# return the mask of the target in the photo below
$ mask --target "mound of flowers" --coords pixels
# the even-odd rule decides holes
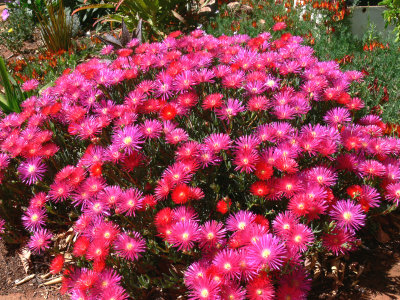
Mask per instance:
[[[198,29],[186,37],[174,32],[162,42],[141,44],[133,39],[125,49],[114,50],[109,46],[102,49],[103,59],[93,59],[78,66],[75,71],[63,75],[50,87],[22,103],[22,113],[3,116],[0,125],[0,173],[3,184],[17,181],[21,186],[20,199],[30,199],[21,221],[31,235],[28,245],[32,252],[40,254],[46,251],[55,256],[50,267],[53,274],[63,273],[62,293],[68,293],[72,299],[125,299],[129,296],[139,299],[165,293],[170,297],[185,295],[190,299],[305,299],[311,287],[308,271],[304,267],[305,258],[316,253],[339,255],[353,250],[361,243],[356,232],[366,225],[368,214],[398,206],[400,198],[400,140],[385,133],[385,125],[377,115],[365,114],[363,100],[348,94],[349,86],[363,80],[359,71],[342,72],[335,61],[322,62],[315,58],[311,47],[302,45],[302,38],[285,33],[264,33],[253,39],[245,35],[213,37]],[[55,234],[69,230],[72,247],[63,247],[53,241]]]

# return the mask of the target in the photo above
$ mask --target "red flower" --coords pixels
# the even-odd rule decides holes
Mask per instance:
[[[266,180],[270,178],[272,176],[273,172],[273,168],[269,164],[264,162],[261,162],[257,164],[256,165],[255,175],[256,175],[258,179],[262,180]]]
[[[100,163],[96,163],[91,166],[89,172],[90,170],[90,175],[96,177],[98,177],[102,175],[102,164]]]
[[[256,196],[263,197],[267,195],[269,191],[269,189],[265,182],[261,181],[256,181],[258,182],[253,183],[250,188],[250,192],[254,195]]]
[[[361,194],[362,190],[361,186],[357,185],[353,185],[349,187],[348,186],[347,191],[348,195],[352,198],[356,198]]]
[[[228,198],[224,198],[224,199],[219,201],[217,204],[217,211],[223,214],[227,213],[232,203],[230,199]]]
[[[189,199],[190,195],[190,187],[185,184],[180,184],[176,186],[176,187],[173,191],[171,197],[175,204],[182,204],[186,203]]]
[[[171,104],[167,104],[161,111],[160,115],[162,119],[167,120],[171,120],[176,116],[177,112],[176,108],[172,105]]]
[[[56,274],[60,273],[63,267],[64,263],[64,256],[61,254],[59,254],[53,259],[50,265],[50,273],[52,274]]]

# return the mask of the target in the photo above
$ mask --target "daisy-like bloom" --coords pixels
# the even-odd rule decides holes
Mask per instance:
[[[127,126],[122,129],[119,129],[115,130],[112,139],[113,144],[117,146],[120,150],[122,150],[126,151],[126,153],[130,154],[135,150],[140,150],[141,146],[140,145],[144,142],[143,137],[143,136],[139,127],[135,125],[131,125],[133,126]]]
[[[46,214],[46,210],[43,208],[38,208],[32,207],[34,208],[29,207],[23,216],[22,219],[24,227],[30,231],[36,231],[40,229],[45,223],[47,217]]]
[[[109,245],[114,241],[120,231],[117,225],[116,226],[113,222],[99,221],[101,222],[96,222],[96,223],[92,231],[92,235],[93,239],[102,241],[104,244]]]
[[[220,291],[221,299],[222,300],[244,300],[246,295],[246,291],[240,285],[233,281],[228,281],[230,282],[224,282],[224,283],[221,287],[221,293]]]
[[[103,216],[107,216],[110,215],[110,209],[108,204],[96,198],[85,202],[83,211],[84,213],[93,217]]]
[[[311,279],[306,275],[308,275],[304,269],[300,267],[290,273],[285,275],[280,278],[279,283],[279,287],[277,293],[277,298],[282,300],[291,299],[306,299],[307,294],[311,289]]]
[[[178,92],[182,92],[186,90],[191,89],[192,86],[196,84],[192,71],[188,70],[186,70],[181,73],[177,75],[174,79],[173,83],[174,89]]]
[[[369,208],[374,207],[379,207],[381,197],[379,193],[376,189],[372,187],[367,185],[363,185],[359,196],[358,199],[357,199],[365,212],[368,212]]]
[[[224,277],[224,278],[229,279],[239,278],[240,274],[240,268],[239,266],[240,256],[238,252],[234,250],[228,249],[224,249],[216,254],[213,260],[212,264],[217,267],[219,271],[218,273]]]
[[[90,244],[90,240],[87,237],[83,236],[79,236],[74,245],[73,251],[73,255],[76,257],[81,257],[85,255]]]
[[[262,93],[267,89],[263,82],[256,80],[257,81],[252,81],[248,82],[244,85],[244,89],[251,95],[258,95]]]
[[[196,212],[192,207],[188,206],[179,206],[175,208],[172,211],[171,218],[172,216],[172,221],[175,222],[190,220],[196,222],[198,222],[198,216]]]
[[[268,185],[263,181],[257,181],[250,186],[250,190],[251,194],[252,194],[259,197],[263,197],[267,195],[269,191]]]
[[[167,143],[175,145],[181,142],[187,141],[187,140],[189,136],[186,131],[181,128],[177,128],[166,134],[165,138]]]
[[[115,207],[115,206],[119,201],[122,194],[122,192],[121,188],[117,185],[115,186],[109,186],[105,187],[102,191],[99,192],[98,197],[99,200],[105,202],[103,203],[107,203],[110,208]]]
[[[232,204],[232,201],[228,198],[227,197],[222,200],[218,201],[217,205],[216,206],[216,210],[222,214],[223,214],[227,213],[229,209]]]
[[[187,287],[190,287],[194,285],[200,279],[206,277],[206,273],[207,267],[206,269],[206,264],[200,261],[201,262],[195,262],[190,265],[187,269],[184,274],[184,282]]]
[[[323,246],[334,253],[336,255],[342,254],[346,254],[346,253],[353,248],[352,243],[354,242],[355,238],[353,233],[341,228],[336,228],[330,233],[325,234],[322,238]]]
[[[255,167],[260,158],[258,152],[255,150],[251,151],[236,151],[233,163],[236,165],[235,170],[237,171],[249,173],[253,172],[255,169]]]
[[[187,185],[183,183],[181,183],[176,186],[171,195],[171,199],[177,204],[183,204],[187,202],[189,200],[190,196],[190,187]]]
[[[219,283],[216,282],[209,277],[205,277],[201,277],[197,280],[194,282],[192,286],[190,286],[189,298],[187,299],[194,300],[219,300],[221,299],[219,295],[220,290]]]
[[[56,202],[65,200],[70,196],[72,188],[71,187],[71,186],[65,183],[61,182],[55,182],[51,185],[50,186],[49,195],[50,199],[51,199]]]
[[[18,171],[23,182],[29,185],[35,184],[35,183],[43,178],[43,174],[44,174],[46,170],[46,165],[41,161],[43,160],[39,157],[34,157],[36,158],[30,158],[25,161],[26,162],[21,162],[18,168]]]
[[[220,108],[216,109],[216,113],[219,119],[223,120],[227,120],[228,122],[239,113],[244,111],[246,109],[245,108],[239,100],[235,99],[229,98]]]
[[[385,175],[385,168],[383,164],[375,160],[367,160],[360,162],[360,163],[358,167],[359,172],[364,176],[369,177],[381,177]]]
[[[336,128],[340,125],[344,125],[346,122],[350,122],[351,120],[350,112],[347,109],[338,107],[339,108],[334,108],[327,112],[327,113],[324,117],[324,121],[330,125]]]
[[[268,109],[270,105],[268,100],[267,97],[263,96],[254,96],[250,98],[247,104],[247,109],[250,111],[263,111]]]
[[[28,80],[23,83],[22,88],[25,92],[37,89],[38,85],[39,85],[39,81],[35,79],[30,79],[32,80]]]
[[[95,262],[104,261],[108,255],[110,250],[108,245],[104,244],[103,241],[99,240],[95,240],[90,243],[86,252],[86,257],[87,259]]]
[[[179,104],[180,105],[186,108],[188,108],[192,107],[196,105],[198,100],[198,96],[196,93],[192,92],[185,92],[187,93],[180,94],[176,99]]]
[[[290,231],[287,240],[287,245],[292,248],[300,252],[305,252],[312,242],[313,242],[314,238],[312,230],[305,225],[303,224],[297,224],[293,226],[293,227]]]
[[[386,187],[386,191],[385,195],[386,199],[387,199],[393,202],[398,206],[400,202],[400,183],[398,182],[396,183],[391,183]]]
[[[205,110],[212,109],[221,107],[223,103],[222,99],[223,97],[223,95],[219,93],[215,93],[217,94],[211,94],[206,96],[204,100],[203,99],[202,108]]]
[[[283,262],[286,256],[286,252],[285,247],[281,240],[271,234],[265,234],[254,242],[249,245],[247,250],[249,259],[255,264],[259,266],[259,270],[267,267],[271,269],[279,269],[283,264]]]
[[[299,218],[290,211],[286,211],[282,213],[279,213],[278,215],[273,222],[273,228],[276,233],[282,238],[286,238],[292,230],[299,222]]]
[[[138,259],[140,255],[140,253],[145,252],[146,246],[146,242],[138,232],[133,232],[129,233],[125,233],[119,234],[117,238],[114,243],[114,248],[119,256],[129,260],[134,261]]]
[[[50,267],[50,273],[54,275],[60,273],[63,267],[64,263],[64,256],[61,254],[60,254],[55,257],[54,258],[51,262]]]
[[[218,245],[222,244],[223,240],[225,239],[226,231],[224,228],[222,223],[212,220],[213,221],[208,221],[204,224],[201,226],[199,234],[199,244],[201,248],[205,248],[210,249],[216,248]]]
[[[285,22],[278,22],[274,24],[272,28],[273,31],[280,31],[286,28],[287,27]]]
[[[103,47],[100,52],[103,55],[108,55],[112,53],[113,51],[113,46],[111,45],[107,45]]]
[[[249,282],[246,287],[247,291],[247,296],[249,300],[270,300],[274,299],[275,293],[273,284],[267,276],[263,274],[261,277],[258,277]]]
[[[142,206],[143,196],[142,192],[135,188],[131,188],[124,191],[121,196],[119,202],[117,202],[117,206],[118,210],[120,213],[124,213],[128,216],[135,216],[135,211],[139,210]]]
[[[313,168],[309,171],[307,173],[308,180],[317,182],[319,184],[325,186],[334,186],[337,180],[337,174],[331,169],[322,166],[318,166]]]
[[[259,180],[268,180],[273,174],[273,169],[271,165],[265,162],[261,161],[255,165],[255,174]]]
[[[114,285],[109,288],[105,290],[104,291],[101,295],[101,299],[108,300],[125,300],[129,298],[129,297],[125,290],[121,286],[117,285]]]
[[[353,97],[355,98],[351,98],[349,102],[345,104],[346,108],[352,111],[356,111],[361,109],[365,107],[364,101],[357,97]]]
[[[205,138],[203,142],[205,143],[206,148],[217,153],[221,151],[221,150],[225,150],[229,149],[232,142],[229,136],[229,135],[222,133],[213,133]]]
[[[36,231],[35,231],[31,237],[28,243],[28,246],[31,251],[36,254],[40,254],[43,251],[48,248],[51,241],[52,234],[45,229],[40,229]]]
[[[340,200],[331,208],[330,214],[340,228],[346,229],[350,231],[354,231],[360,229],[360,227],[364,226],[366,217],[363,212],[361,205],[357,204],[350,200]]]
[[[106,269],[102,271],[98,281],[97,281],[95,286],[98,290],[103,292],[112,287],[120,285],[121,277],[115,270],[111,269]]]
[[[167,237],[167,241],[180,250],[184,251],[188,251],[194,246],[194,242],[197,242],[199,238],[199,228],[197,222],[191,220],[182,221],[178,222],[171,227],[171,234]]]
[[[238,212],[229,216],[226,222],[226,228],[230,231],[235,231],[244,230],[247,226],[255,221],[256,215],[253,213],[249,211],[244,211],[242,210]]]

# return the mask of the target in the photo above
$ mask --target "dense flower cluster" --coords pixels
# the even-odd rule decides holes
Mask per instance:
[[[182,262],[188,266],[183,275],[190,299],[304,299],[310,289],[310,281],[302,263],[308,250],[314,247],[337,254],[345,253],[356,247],[356,232],[365,225],[368,211],[381,205],[398,205],[400,200],[400,140],[383,134],[385,125],[377,115],[360,116],[364,101],[347,93],[352,82],[362,80],[362,73],[355,71],[342,72],[336,62],[320,62],[313,55],[313,49],[301,44],[302,38],[285,33],[276,39],[266,32],[252,39],[244,35],[213,37],[198,29],[187,36],[172,35],[161,42],[140,44],[134,39],[127,49],[114,50],[107,46],[102,53],[117,55],[115,60],[93,59],[78,66],[76,70],[61,77],[40,95],[25,100],[22,113],[5,116],[0,123],[0,175],[11,163],[16,165],[21,182],[36,188],[22,219],[24,225],[32,234],[28,245],[33,252],[40,253],[51,246],[52,234],[45,228],[47,219],[61,206],[81,212],[73,224],[74,236],[73,257],[87,262],[86,267],[79,267],[72,262],[65,266],[63,256],[56,256],[50,267],[54,275],[64,269],[63,292],[68,292],[73,299],[126,299],[128,294],[122,286],[122,276],[110,265],[120,260],[132,267],[145,255],[155,255],[154,245],[173,256],[190,254]],[[62,151],[72,158],[60,166],[52,160]],[[35,89],[36,82],[26,83],[25,90]],[[148,226],[146,216],[150,216],[155,226]]]

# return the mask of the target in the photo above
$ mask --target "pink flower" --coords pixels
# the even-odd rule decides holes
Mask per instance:
[[[38,85],[39,85],[39,81],[35,79],[30,79],[32,80],[29,80],[23,83],[22,88],[25,92],[33,90],[37,89]]]
[[[37,181],[42,180],[44,174],[46,170],[46,165],[41,161],[43,160],[39,157],[34,157],[36,158],[31,158],[26,160],[26,161],[21,163],[18,168],[18,172],[20,173],[20,176],[23,181],[24,182],[30,185],[35,184]]]
[[[284,245],[279,238],[275,237],[271,234],[266,234],[257,240],[251,243],[248,247],[248,255],[250,260],[252,264],[258,265],[260,270],[266,267],[272,269],[279,269],[283,264],[283,262],[286,256],[286,251]]]
[[[199,230],[197,222],[190,220],[182,221],[178,222],[171,227],[171,234],[167,237],[167,241],[171,243],[173,246],[178,247],[179,250],[188,251],[194,246],[194,242],[198,241],[199,237]]]
[[[119,256],[127,259],[131,261],[138,260],[140,253],[144,252],[146,248],[146,243],[139,233],[135,232],[130,233],[123,233],[119,235],[114,243],[114,247]]]
[[[240,276],[240,268],[239,264],[240,260],[240,255],[234,250],[228,249],[224,249],[216,254],[213,260],[213,265],[217,267],[219,271],[219,274],[223,275],[225,279],[230,279],[239,278]]]
[[[276,22],[272,28],[273,31],[279,31],[285,29],[287,26],[285,22],[277,22],[277,24]]]
[[[40,254],[43,251],[48,248],[49,248],[50,240],[52,236],[46,229],[40,229],[36,231],[35,231],[31,237],[30,236],[30,241],[28,242],[28,246],[30,250],[34,253]]]
[[[332,208],[330,214],[340,228],[343,228],[352,231],[360,229],[360,227],[364,226],[366,217],[363,213],[361,205],[357,204],[350,200],[339,200]]]
[[[46,218],[47,217],[45,213],[46,211],[42,208],[28,208],[28,209],[25,213],[22,218],[23,223],[25,228],[31,231],[36,231],[40,229],[45,224]]]

